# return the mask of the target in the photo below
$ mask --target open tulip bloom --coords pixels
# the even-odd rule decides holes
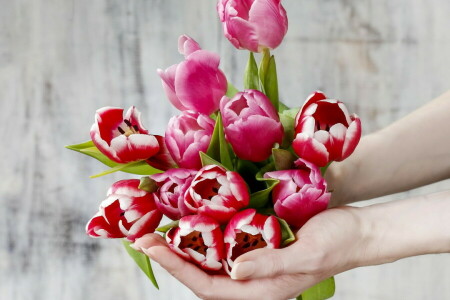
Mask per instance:
[[[113,183],[97,212],[87,223],[86,232],[91,237],[112,239],[123,238],[127,251],[156,286],[149,258],[129,245],[146,234],[156,232],[163,234],[171,249],[181,257],[208,272],[228,275],[237,257],[254,249],[287,247],[296,239],[293,230],[298,230],[312,218],[327,208],[331,194],[323,176],[330,163],[346,159],[355,149],[361,136],[361,122],[357,114],[350,114],[342,101],[327,98],[323,92],[314,92],[302,103],[296,103],[297,108],[289,108],[280,101],[275,57],[269,52],[280,44],[287,30],[287,15],[279,0],[219,0],[217,7],[225,35],[237,49],[249,49],[249,60],[244,73],[244,88],[239,90],[230,83],[219,67],[220,56],[203,48],[193,39],[183,34],[178,41],[178,49],[185,61],[158,71],[167,100],[182,112],[169,120],[165,134],[148,131],[143,125],[140,112],[132,105],[124,115],[124,108],[106,107],[98,109],[90,133],[91,141],[67,147],[94,158],[111,168],[93,177],[120,171],[144,176],[139,179],[126,179]],[[324,285],[320,283],[308,291],[308,299],[324,299],[334,293],[334,284],[330,286],[329,282]],[[259,66],[253,52],[261,52]],[[164,215],[173,222],[161,224]],[[316,298],[310,295],[323,295]]]

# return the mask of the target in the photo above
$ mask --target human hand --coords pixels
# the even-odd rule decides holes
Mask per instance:
[[[158,263],[202,299],[281,299],[294,298],[313,285],[336,274],[358,266],[364,256],[368,241],[367,228],[356,214],[357,208],[344,207],[327,210],[311,219],[297,234],[297,241],[284,249],[258,249],[245,254],[236,259],[230,277],[223,275],[209,275],[191,263],[187,262],[171,251],[167,244],[162,237],[156,234],[149,234],[136,241],[134,247],[139,248],[152,259]]]

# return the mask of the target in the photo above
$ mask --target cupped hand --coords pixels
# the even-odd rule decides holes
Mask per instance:
[[[364,257],[368,245],[367,226],[358,216],[357,212],[358,208],[343,207],[326,210],[308,221],[297,233],[297,240],[286,248],[278,249],[258,249],[245,254],[237,258],[231,273],[231,278],[224,275],[209,275],[191,263],[187,262],[171,251],[167,244],[162,237],[156,234],[149,234],[135,241],[134,247],[139,248],[153,260],[157,262],[170,273],[202,299],[285,299],[294,298],[313,285],[336,274],[358,266]]]

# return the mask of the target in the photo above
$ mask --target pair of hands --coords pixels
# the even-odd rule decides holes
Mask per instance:
[[[156,234],[149,234],[139,239],[134,243],[134,247],[140,249],[153,260],[157,262],[170,273],[202,299],[281,299],[294,298],[313,285],[336,274],[359,266],[369,246],[369,240],[367,226],[357,215],[358,208],[342,207],[327,210],[315,216],[304,225],[297,234],[297,239],[294,243],[283,249],[259,249],[245,254],[236,259],[231,278],[223,275],[210,275],[190,263],[185,261],[172,252],[162,237]]]

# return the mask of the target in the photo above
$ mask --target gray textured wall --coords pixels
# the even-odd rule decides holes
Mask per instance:
[[[108,105],[127,107],[134,104],[143,112],[144,124],[153,132],[162,134],[169,117],[177,112],[166,102],[155,68],[168,66],[181,60],[177,50],[177,37],[184,33],[191,35],[205,48],[221,53],[223,70],[239,87],[247,53],[235,51],[222,35],[213,0],[180,1],[170,0],[0,0],[0,137],[2,141],[0,152],[0,298],[8,299],[194,299],[194,295],[156,266],[161,291],[156,291],[128,258],[118,241],[94,240],[84,235],[84,227],[112,182],[128,175],[116,174],[92,180],[87,177],[104,169],[99,163],[64,149],[65,145],[89,139],[88,133],[96,108]],[[282,97],[288,105],[300,105],[305,97],[315,89],[320,89],[343,100],[362,117],[365,134],[371,132],[406,114],[450,88],[450,0],[326,0],[306,1],[284,0],[291,27],[283,45],[276,50]],[[450,299],[450,255],[436,255],[408,259],[389,265],[359,269],[337,276],[337,299]],[[449,181],[389,198],[403,198],[409,195],[448,188]]]

